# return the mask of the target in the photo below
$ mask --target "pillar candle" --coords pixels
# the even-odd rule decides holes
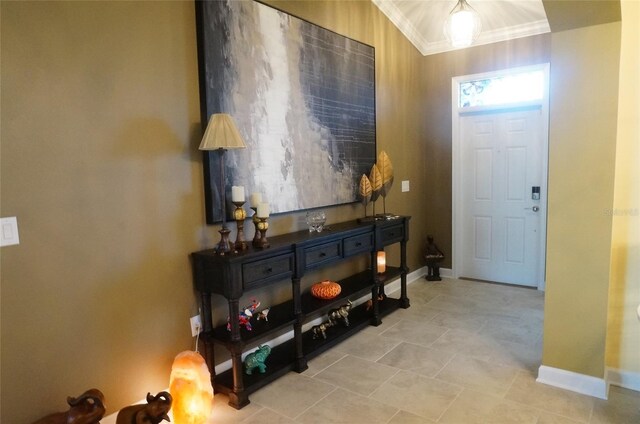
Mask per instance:
[[[262,201],[262,197],[261,193],[257,192],[255,192],[251,194],[250,199],[250,207],[255,208],[259,207],[258,206]]]
[[[386,271],[386,255],[384,251],[378,251],[377,254],[377,271],[380,275]]]
[[[232,186],[232,202],[244,202],[245,200],[245,194],[244,187],[242,186]]]
[[[269,203],[263,202],[258,204],[257,211],[257,216],[260,218],[268,218],[270,212]]]

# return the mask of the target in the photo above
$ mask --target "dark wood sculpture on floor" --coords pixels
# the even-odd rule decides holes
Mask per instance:
[[[427,274],[425,277],[427,281],[441,281],[439,269],[439,263],[445,258],[444,254],[440,251],[436,245],[433,240],[433,236],[429,235],[428,234],[427,241],[425,258],[427,267],[428,267]]]
[[[56,413],[46,416],[34,422],[33,424],[98,424],[105,414],[104,396],[100,390],[96,389],[91,389],[86,391],[81,395],[76,398],[68,397],[67,402],[70,407],[68,411]]]
[[[163,391],[154,396],[148,393],[146,399],[148,404],[141,404],[128,406],[119,411],[116,420],[116,424],[158,424],[164,420],[170,421],[168,413],[171,408],[173,399],[167,391]]]

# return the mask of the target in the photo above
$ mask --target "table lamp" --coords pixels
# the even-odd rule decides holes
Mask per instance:
[[[245,148],[246,146],[231,116],[227,114],[212,114],[198,150],[209,151],[214,151],[218,152],[220,164],[220,174],[219,189],[221,202],[222,216],[222,225],[219,231],[221,235],[221,239],[216,249],[219,254],[226,254],[232,250],[229,235],[230,231],[226,225],[226,195],[223,156],[227,149],[236,149]]]

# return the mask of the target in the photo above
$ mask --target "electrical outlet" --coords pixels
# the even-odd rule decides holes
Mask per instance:
[[[199,314],[190,318],[190,322],[191,328],[192,337],[196,336],[201,332],[202,328],[201,318]]]

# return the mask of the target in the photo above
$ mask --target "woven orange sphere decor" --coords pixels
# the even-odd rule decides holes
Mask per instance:
[[[341,293],[341,286],[336,282],[329,280],[325,280],[315,284],[311,286],[311,294],[315,297],[321,299],[333,299]]]

